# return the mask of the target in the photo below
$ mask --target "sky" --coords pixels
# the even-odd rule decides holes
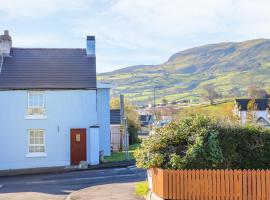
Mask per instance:
[[[160,64],[164,62],[173,54],[182,50],[206,44],[222,42],[236,42],[260,38],[270,38],[270,0],[265,0],[0,0],[0,33],[5,30],[9,30],[13,40],[13,47],[44,47],[67,48],[86,48],[86,35],[96,35],[97,72],[105,72],[133,65],[148,64]]]

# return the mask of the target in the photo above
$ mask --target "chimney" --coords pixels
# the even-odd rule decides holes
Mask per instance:
[[[91,57],[95,57],[95,36],[87,36],[87,46],[86,50],[87,52],[87,56]]]
[[[12,40],[10,35],[9,34],[8,30],[5,30],[4,33],[4,35],[0,35],[0,55],[4,56],[8,56],[10,55],[10,51],[12,46]]]

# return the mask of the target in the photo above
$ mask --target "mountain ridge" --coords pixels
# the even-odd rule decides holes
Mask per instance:
[[[113,96],[117,96],[118,94],[122,93],[136,101],[142,102],[151,101],[153,87],[157,86],[161,86],[157,96],[160,100],[165,97],[171,100],[176,100],[186,98],[199,99],[203,92],[203,86],[207,84],[213,84],[222,95],[229,95],[232,91],[236,92],[238,89],[238,94],[242,96],[246,88],[251,84],[260,84],[264,87],[269,87],[270,83],[267,79],[267,75],[270,75],[270,39],[259,38],[259,39],[249,40],[241,42],[224,42],[199,46],[177,52],[168,58],[164,63],[157,65],[142,65],[130,66],[126,68],[120,69],[110,72],[99,74],[99,80],[113,83]]]

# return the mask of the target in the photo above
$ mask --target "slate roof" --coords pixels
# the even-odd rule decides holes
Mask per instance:
[[[96,88],[96,60],[95,56],[87,57],[85,49],[71,49],[37,48],[12,48],[11,51],[10,57],[5,57],[0,75],[0,90],[25,89],[89,89]]]
[[[267,99],[255,99],[255,103],[257,107],[258,112],[259,111],[263,111],[267,109],[268,107],[269,109],[269,103],[268,105],[269,100]],[[237,99],[235,100],[237,104],[237,105],[241,112],[242,111],[247,111],[248,109],[248,104],[250,100],[251,102],[251,99]]]
[[[140,116],[140,121],[144,122],[147,121],[147,115],[140,115],[139,118]]]
[[[140,120],[142,126],[147,126],[152,124],[153,122],[153,116],[151,115],[141,115],[139,116]]]
[[[120,109],[111,109],[110,112],[110,124],[114,125],[118,125],[121,124],[121,120]]]

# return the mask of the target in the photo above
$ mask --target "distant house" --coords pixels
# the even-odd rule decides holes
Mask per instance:
[[[111,147],[112,151],[116,152],[120,150],[122,145],[121,144],[122,140],[121,129],[121,120],[120,109],[111,109],[110,112],[110,123],[111,141]]]
[[[140,114],[139,117],[141,126],[143,127],[147,127],[152,126],[154,122],[154,118],[152,114]]]
[[[157,127],[162,127],[168,124],[173,120],[172,116],[161,116],[159,121],[155,122],[154,126]]]
[[[0,170],[13,169],[45,167],[59,166],[78,165],[80,161],[86,161],[92,165],[98,164],[100,151],[104,151],[104,155],[110,155],[110,130],[109,87],[97,84],[96,71],[95,36],[87,36],[86,44],[86,48],[18,48],[12,47],[12,40],[7,30],[4,34],[0,36],[0,123]]]
[[[251,99],[236,99],[235,102],[234,112],[240,119],[242,124],[245,124],[248,116],[248,113],[250,113],[256,122],[264,126],[269,126],[270,124],[270,122],[268,116],[269,104],[269,100],[267,99],[255,99],[254,102],[254,108],[251,110],[249,110],[249,103],[253,100]]]

